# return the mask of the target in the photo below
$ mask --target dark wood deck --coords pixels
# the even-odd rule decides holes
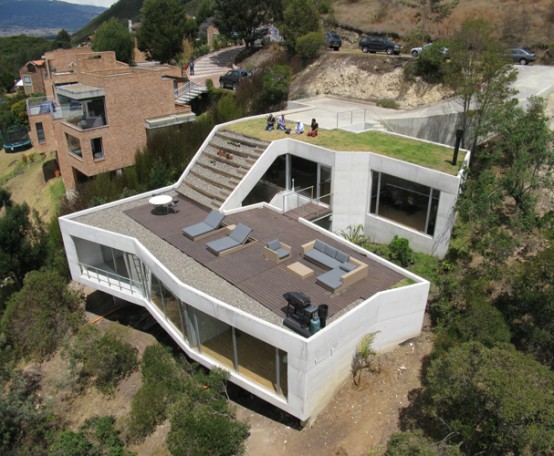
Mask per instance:
[[[309,297],[313,305],[325,304],[329,305],[329,318],[358,299],[365,299],[380,291],[387,289],[405,277],[396,272],[343,246],[300,223],[292,217],[280,214],[265,208],[254,209],[231,215],[225,216],[224,223],[229,224],[243,223],[254,229],[251,236],[254,240],[248,243],[245,248],[222,257],[215,256],[206,249],[206,242],[225,236],[221,233],[212,235],[201,240],[193,241],[182,235],[182,228],[203,220],[208,212],[207,208],[200,207],[189,199],[180,197],[179,213],[159,214],[148,204],[125,211],[127,215],[189,256],[250,296],[283,318],[286,304],[283,294],[289,291],[300,291]],[[316,277],[326,271],[303,259],[300,253],[300,245],[319,238],[369,265],[368,277],[337,293],[331,293],[316,283]],[[292,246],[291,258],[278,265],[264,258],[262,247],[274,238]],[[299,261],[316,272],[312,277],[302,280],[286,270],[286,265]],[[166,265],[170,270],[172,265]]]

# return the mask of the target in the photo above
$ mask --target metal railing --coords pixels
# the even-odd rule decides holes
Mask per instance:
[[[131,294],[135,294],[141,296],[145,296],[143,284],[140,282],[121,275],[111,271],[82,263],[78,263],[81,271],[81,275],[82,275],[91,280],[94,280],[101,284],[107,284],[108,287],[116,289],[120,291],[127,292]]]
[[[362,109],[358,109],[340,112],[336,114],[336,128],[339,128],[357,124],[363,124],[370,123],[376,120],[386,126],[387,130],[391,131],[395,131],[393,127],[384,119],[376,112],[369,108]]]
[[[317,216],[332,211],[331,202],[332,200],[331,193],[314,197],[315,186],[312,186],[301,189],[294,189],[284,193],[281,196],[282,200],[281,209],[283,213],[300,208],[300,214],[303,218],[308,213],[313,216]]]
[[[176,100],[182,97],[189,97],[194,94],[194,95],[208,91],[206,87],[191,81],[190,81],[185,84],[176,92],[175,97]]]

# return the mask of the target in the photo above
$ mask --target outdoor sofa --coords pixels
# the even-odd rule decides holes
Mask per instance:
[[[277,239],[276,239],[269,242],[264,248],[264,254],[265,258],[278,264],[285,260],[289,258],[291,254],[291,247],[288,245],[281,242]]]
[[[366,277],[368,273],[368,265],[338,249],[318,239],[302,245],[301,252],[305,259],[321,267],[330,270],[316,277],[316,283],[328,290],[332,292],[337,292]]]

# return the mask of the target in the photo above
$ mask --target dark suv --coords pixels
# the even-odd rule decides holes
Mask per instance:
[[[338,34],[331,32],[326,32],[325,35],[327,46],[337,51],[339,50],[342,44],[342,40],[340,36]]]
[[[383,37],[375,36],[365,36],[360,39],[359,46],[364,53],[368,53],[385,52],[389,55],[396,54],[396,55],[400,54],[400,50],[402,49],[402,46],[396,43],[392,42],[387,39]]]
[[[239,83],[243,80],[251,76],[251,72],[247,70],[239,68],[240,69],[236,69],[230,70],[219,78],[220,88],[229,88],[233,90],[237,89]]]

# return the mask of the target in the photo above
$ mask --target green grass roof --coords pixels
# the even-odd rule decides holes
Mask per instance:
[[[319,135],[315,138],[309,137],[305,134],[299,135],[290,135],[293,139],[313,144],[336,151],[371,152],[404,161],[452,175],[457,175],[461,167],[463,155],[456,166],[452,165],[452,148],[428,143],[415,139],[402,137],[378,131],[369,131],[361,133],[353,133],[338,129],[328,130],[320,128]],[[276,130],[270,131],[265,130],[266,121],[264,117],[238,122],[225,128],[230,131],[268,142],[288,137],[281,131]],[[289,124],[293,126],[294,122],[289,120]]]

